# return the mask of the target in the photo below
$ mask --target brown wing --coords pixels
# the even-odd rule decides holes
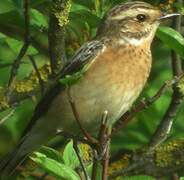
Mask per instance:
[[[70,60],[66,63],[61,72],[57,75],[56,82],[54,86],[46,93],[37,105],[35,109],[34,114],[31,120],[25,130],[22,136],[23,136],[33,127],[35,123],[41,116],[47,112],[52,101],[59,93],[65,89],[65,85],[62,84],[58,82],[58,79],[65,77],[68,73],[70,75],[81,70],[85,64],[89,63],[94,60],[96,59],[96,58],[99,54],[105,47],[105,45],[100,41],[94,40],[86,43],[77,50]]]

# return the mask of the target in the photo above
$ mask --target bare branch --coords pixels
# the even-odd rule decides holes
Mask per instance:
[[[7,115],[0,120],[0,126],[2,124],[8,119],[13,116],[14,112],[15,112],[15,108],[13,108]]]
[[[74,139],[73,142],[73,146],[79,160],[83,170],[84,174],[86,180],[90,180],[89,176],[87,172],[87,170],[84,164],[83,160],[80,155],[80,153],[78,147],[77,141]]]
[[[33,55],[28,55],[29,59],[30,57],[30,61],[31,61],[34,68],[36,72],[37,76],[39,80],[40,85],[42,94],[43,96],[44,90],[44,83],[42,79],[38,69],[36,65],[36,63],[34,59]]]
[[[30,17],[29,13],[30,9],[30,0],[26,0],[25,3],[25,33],[24,44],[19,53],[19,54],[15,60],[12,67],[10,77],[8,84],[9,89],[10,87],[10,91],[9,93],[11,94],[12,85],[14,82],[14,80],[17,74],[18,70],[21,60],[24,56],[27,50],[30,43],[29,39],[30,33],[29,27],[30,25]]]

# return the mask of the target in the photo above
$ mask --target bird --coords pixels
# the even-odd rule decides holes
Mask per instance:
[[[123,114],[129,110],[142,91],[149,76],[152,64],[151,45],[157,29],[161,21],[170,17],[176,16],[176,13],[168,14],[155,7],[143,1],[134,1],[119,4],[107,11],[101,21],[97,30],[96,36],[87,42],[78,49],[71,58],[64,66],[62,70],[58,75],[58,79],[61,79],[80,71],[86,66],[85,70],[82,74],[82,79],[70,86],[70,95],[75,103],[82,125],[86,129],[88,133],[94,135],[98,132],[102,115],[104,111],[108,111],[108,116],[107,125],[113,125]],[[45,94],[36,107],[34,114],[29,124],[15,149],[10,153],[6,157],[0,164],[0,176],[4,179],[13,173],[17,166],[21,164],[30,154],[56,136],[57,132],[64,132],[79,136],[81,135],[81,131],[77,123],[68,99],[67,88],[64,84],[58,82]]]

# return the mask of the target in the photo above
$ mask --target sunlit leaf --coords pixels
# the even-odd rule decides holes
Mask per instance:
[[[31,9],[30,12],[30,17],[31,17],[30,21],[31,25],[35,25],[41,27],[42,26],[47,28],[48,26],[48,24],[43,14],[41,13],[35,9]]]
[[[46,170],[46,171],[51,173],[57,177],[59,177],[67,180],[71,179],[69,180],[79,180],[79,177],[77,173],[71,168],[70,167],[63,164],[59,163],[56,161],[47,157],[47,156],[41,153],[37,152],[35,152],[36,157],[31,157],[32,160],[36,162],[39,166]]]
[[[65,147],[63,154],[63,156],[64,164],[72,168],[73,169],[79,166],[80,164],[80,163],[76,154],[75,150],[73,148],[73,143],[71,140]]]
[[[52,148],[44,146],[43,146],[39,149],[39,153],[40,152],[44,154],[48,157],[59,162],[62,162],[63,164],[63,161],[61,153]]]
[[[160,26],[157,32],[157,37],[163,41],[165,43],[178,54],[182,57],[184,57],[184,39],[180,33],[179,33],[173,29],[169,27]]]
[[[18,55],[23,45],[23,42],[21,41],[16,40],[12,38],[7,38],[6,41],[8,45],[11,49],[13,51],[14,51],[15,54]],[[30,45],[26,53],[26,54],[30,54],[34,55],[38,53],[38,51],[34,48],[31,46]]]
[[[14,9],[15,8],[13,3],[9,1],[5,0],[1,0],[0,3],[0,14],[3,13],[9,12],[10,11]]]

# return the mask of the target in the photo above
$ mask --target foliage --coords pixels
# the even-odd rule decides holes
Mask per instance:
[[[24,17],[24,0],[1,0],[0,5],[0,87],[6,87],[10,74],[11,67],[20,50],[24,43],[24,34],[25,30]],[[105,12],[111,7],[124,0],[90,0],[86,1],[82,0],[72,0],[72,5],[69,17],[69,21],[66,32],[66,53],[68,58],[85,42],[95,36],[98,25]],[[121,149],[126,150],[134,150],[147,143],[163,116],[170,102],[172,90],[169,90],[157,101],[151,106],[139,113],[131,123],[112,139],[112,153],[116,152]],[[154,95],[166,80],[172,79],[172,72],[169,61],[170,57],[170,48],[172,49],[184,59],[184,40],[182,36],[171,28],[165,27],[159,27],[157,34],[157,38],[153,44],[153,67],[150,79],[139,101],[144,97],[148,98]],[[31,0],[30,21],[30,27],[31,35],[34,40],[22,60],[16,80],[17,81],[27,76],[33,71],[33,67],[27,55],[31,54],[35,57],[38,68],[42,66],[49,61],[48,50],[48,23],[49,15],[48,10],[50,6],[51,0]],[[58,178],[67,179],[79,179],[74,169],[80,165],[70,142],[65,146],[62,155],[53,149],[46,147],[42,148],[39,152],[35,153],[36,156],[31,159],[44,169],[44,172],[48,172]],[[33,111],[35,104],[34,97],[25,101],[23,104],[16,108],[14,116],[3,123],[0,127],[0,155],[2,156],[15,145],[23,130],[30,119],[30,115]],[[177,113],[171,135],[167,140],[175,139],[183,136],[183,130],[184,126],[183,121],[184,105],[182,105]],[[76,73],[61,80],[65,85],[71,85],[82,78],[83,71]],[[138,177],[126,178],[131,180],[142,179],[153,179],[146,177]],[[9,113],[9,109],[0,114],[0,120]],[[173,5],[182,11],[184,9],[177,4]],[[159,4],[160,1],[152,0],[152,4]],[[51,144],[55,144],[58,140],[54,140]],[[92,168],[89,164],[88,171]],[[159,39],[163,42],[162,44]]]

